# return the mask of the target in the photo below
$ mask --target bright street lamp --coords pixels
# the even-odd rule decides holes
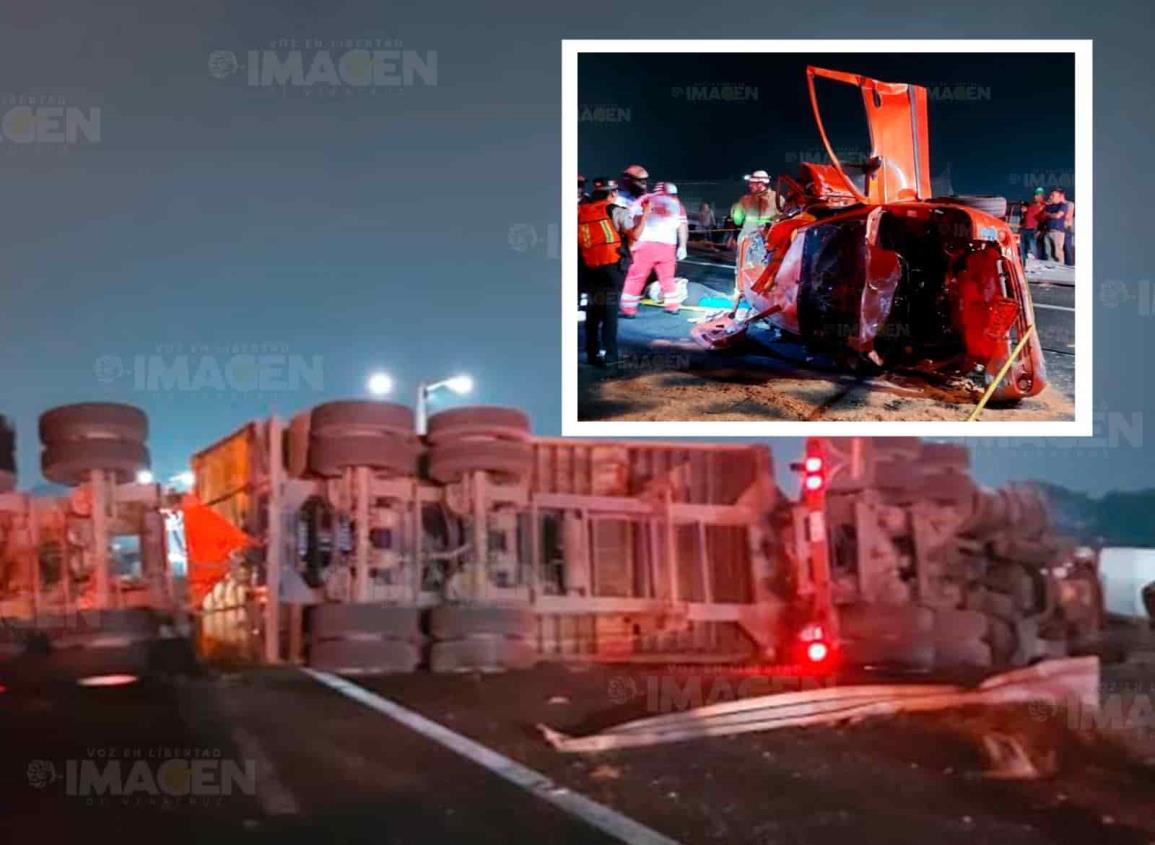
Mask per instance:
[[[378,397],[387,395],[392,392],[394,385],[392,377],[386,373],[378,371],[371,374],[367,382],[367,388],[370,394]]]
[[[474,382],[471,376],[463,373],[455,376],[432,383],[423,382],[419,384],[418,391],[416,415],[416,426],[418,435],[424,435],[427,429],[428,403],[429,398],[436,392],[443,389],[459,395],[463,395],[473,392]]]

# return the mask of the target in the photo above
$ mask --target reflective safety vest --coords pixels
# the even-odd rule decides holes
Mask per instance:
[[[614,225],[610,211],[611,203],[607,200],[599,200],[580,204],[578,208],[578,228],[579,248],[583,262],[588,267],[599,267],[617,263],[621,258],[620,250],[622,243],[621,236]]]

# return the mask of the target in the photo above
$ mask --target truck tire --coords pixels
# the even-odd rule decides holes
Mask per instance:
[[[540,659],[535,648],[527,641],[494,635],[475,635],[467,638],[435,642],[430,648],[430,669],[435,672],[500,671],[511,669],[531,669]]]
[[[934,628],[935,644],[962,642],[973,640],[981,640],[987,636],[989,626],[987,616],[980,611],[942,608],[935,611]]]
[[[47,480],[57,483],[72,486],[82,484],[90,471],[104,471],[110,473],[117,483],[124,483],[134,479],[138,472],[150,468],[150,457],[147,449],[139,443],[130,441],[92,438],[75,440],[54,441],[46,445],[41,456],[42,473]]]
[[[364,640],[330,639],[311,643],[308,652],[308,663],[310,667],[324,671],[346,674],[404,673],[414,671],[420,663],[420,648],[413,643],[390,639]]]
[[[528,441],[531,431],[530,420],[526,414],[517,409],[494,406],[468,406],[441,411],[428,419],[428,441],[433,444],[441,444],[453,440],[480,438],[490,438],[502,440]]]
[[[1018,615],[1033,612],[1039,603],[1035,581],[1022,565],[1007,562],[991,567],[986,574],[986,584],[995,592],[1004,594],[1010,598]]]
[[[313,606],[309,614],[309,638],[313,640],[347,637],[351,635],[369,635],[419,643],[422,639],[420,628],[420,610],[413,606],[373,604],[364,603],[352,604],[328,603]]]
[[[146,413],[133,406],[116,403],[80,403],[56,407],[42,414],[38,426],[41,443],[47,446],[55,443],[80,439],[112,439],[142,444],[147,440],[148,424]]]
[[[939,669],[974,668],[988,669],[993,666],[992,650],[989,644],[981,640],[973,639],[968,639],[955,642],[941,642],[935,644],[935,666]]]
[[[429,476],[440,483],[453,483],[468,473],[479,471],[490,473],[504,480],[520,481],[531,474],[533,467],[533,446],[529,443],[504,440],[456,440],[435,445],[429,454]]]
[[[392,403],[364,400],[341,400],[322,404],[311,410],[310,433],[326,437],[331,436],[343,437],[349,435],[395,434],[403,438],[415,437],[414,412],[406,406]]]
[[[949,469],[925,475],[922,479],[919,488],[922,496],[932,501],[947,503],[960,503],[967,502],[973,498],[977,491],[977,486],[971,477],[962,472]]]
[[[885,460],[875,464],[873,470],[873,486],[886,490],[899,491],[914,491],[920,483],[920,473],[917,465],[905,461]]]
[[[952,443],[943,443],[927,442],[922,444],[918,459],[923,466],[932,467],[940,469],[956,469],[965,472],[969,467],[969,451],[964,445]]]
[[[16,472],[16,463],[15,459],[16,443],[15,432],[6,418],[0,415],[0,485],[4,484],[2,476],[10,476],[15,480]]]
[[[839,642],[843,661],[852,666],[890,666],[918,670],[929,670],[934,667],[935,653],[934,643],[927,637],[902,641],[884,641],[843,637]]]
[[[341,436],[321,436],[314,433],[310,436],[309,457],[309,467],[312,472],[324,477],[340,477],[346,468],[365,467],[404,476],[417,474],[419,448],[416,442],[400,438],[391,434],[360,434]]]
[[[140,678],[148,674],[150,666],[151,643],[145,640],[109,646],[78,646],[53,649],[46,658],[48,674],[55,680],[82,681],[110,675],[128,675]]]
[[[1006,593],[1000,592],[994,589],[988,589],[983,599],[983,607],[988,616],[1010,622],[1014,621],[1019,615],[1014,598]]]
[[[492,634],[515,638],[533,640],[537,634],[536,616],[529,607],[474,604],[445,604],[434,607],[429,614],[430,633],[436,640],[451,640],[468,637],[478,634]]]
[[[898,640],[917,637],[931,638],[934,630],[934,610],[914,604],[889,605],[860,603],[842,606],[839,610],[839,629],[842,636],[848,637]]]
[[[937,201],[976,209],[996,218],[1005,219],[1007,212],[1007,201],[1005,197],[999,196],[965,195],[954,195],[945,197],[937,198]]]
[[[1017,640],[1014,627],[1010,621],[1002,617],[990,616],[988,620],[988,634],[986,640],[990,647],[994,664],[1000,667],[1011,665],[1017,648]]]

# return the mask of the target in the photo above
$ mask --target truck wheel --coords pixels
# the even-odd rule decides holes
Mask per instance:
[[[921,494],[932,501],[948,503],[955,502],[965,502],[973,498],[978,489],[975,483],[967,474],[952,470],[945,470],[924,476],[920,485]]]
[[[920,484],[920,474],[917,466],[911,463],[900,461],[887,460],[878,462],[873,469],[873,486],[884,489],[898,491],[912,491]]]
[[[359,634],[416,642],[422,641],[420,629],[420,610],[413,606],[373,604],[361,603],[357,604],[328,603],[313,606],[309,614],[309,635],[311,640],[321,640]]]
[[[468,406],[441,411],[428,419],[428,439],[430,443],[441,444],[451,440],[458,440],[466,438],[492,438],[504,440],[528,441],[531,431],[530,420],[526,414],[517,409],[493,406]]]
[[[966,447],[960,444],[927,442],[922,444],[918,459],[921,465],[944,469],[956,469],[965,472],[969,467],[969,452]]]
[[[533,446],[526,442],[515,442],[503,440],[458,440],[438,444],[429,452],[429,473],[431,478],[442,483],[453,483],[469,472],[481,471],[493,474],[505,480],[520,481],[531,473],[533,466]]]
[[[151,645],[147,640],[111,646],[76,646],[56,649],[50,652],[46,660],[50,674],[55,679],[81,681],[87,678],[112,675],[132,675],[139,678],[145,676],[149,671]]]
[[[16,467],[15,454],[15,432],[8,422],[6,418],[0,415],[0,492],[6,492],[15,486]],[[5,489],[4,485],[6,476],[11,476],[12,481],[11,485]]]
[[[419,448],[415,441],[406,440],[390,434],[377,433],[340,436],[319,436],[314,434],[310,437],[309,456],[309,467],[312,472],[325,477],[339,477],[346,468],[365,467],[398,475],[415,475],[417,471]]]
[[[860,639],[900,640],[924,637],[931,640],[934,629],[934,610],[914,604],[889,605],[860,603],[842,606],[839,611],[839,629],[842,636]]]
[[[150,467],[150,457],[147,449],[141,443],[119,440],[93,438],[89,439],[54,441],[46,445],[41,456],[42,473],[46,479],[56,483],[73,486],[83,483],[90,471],[104,471],[112,474],[118,484],[135,479],[136,473]]]
[[[934,630],[935,644],[980,640],[986,636],[988,631],[988,620],[985,614],[976,610],[944,609],[935,611]]]
[[[983,597],[983,606],[985,611],[989,616],[1008,621],[1012,621],[1018,617],[1015,600],[1009,595],[990,588]]]
[[[147,438],[148,427],[147,416],[139,409],[133,406],[116,403],[80,403],[56,407],[42,414],[39,419],[39,436],[43,445],[79,439],[107,439],[127,441],[142,444]]]
[[[307,661],[311,667],[325,671],[347,674],[401,673],[414,671],[420,663],[420,649],[415,643],[387,639],[375,640],[358,640],[332,639],[310,643]]]
[[[992,649],[985,641],[974,639],[970,639],[954,642],[941,642],[935,644],[935,668],[990,668],[993,664]]]
[[[430,669],[435,672],[500,671],[508,669],[529,669],[540,660],[536,648],[523,640],[507,638],[497,635],[475,635],[467,638],[435,642],[430,648]]]
[[[840,641],[843,659],[848,664],[858,666],[892,666],[918,670],[929,670],[934,666],[935,652],[934,643],[927,637],[902,641],[885,641],[842,637]]]
[[[992,616],[988,618],[988,630],[987,641],[990,647],[994,664],[998,666],[1004,666],[1011,665],[1016,649],[1017,642],[1014,627],[1012,623],[1003,618]]]
[[[447,604],[434,607],[430,612],[430,633],[437,640],[451,640],[481,634],[492,634],[531,640],[537,636],[536,615],[528,607],[464,604]]]
[[[415,437],[414,412],[409,408],[400,404],[363,400],[344,400],[325,403],[314,408],[311,413],[310,432],[317,435],[343,437],[349,435],[395,434],[403,438]]]

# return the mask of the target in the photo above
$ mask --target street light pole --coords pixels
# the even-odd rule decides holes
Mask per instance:
[[[473,379],[467,375],[458,375],[431,383],[421,382],[418,387],[418,392],[416,408],[416,427],[418,435],[424,436],[427,432],[428,406],[429,399],[437,390],[447,389],[459,395],[469,394],[473,389]]]
[[[428,395],[431,388],[426,382],[420,382],[418,386],[418,391],[416,407],[416,431],[419,436],[425,436],[427,428],[427,409]]]

